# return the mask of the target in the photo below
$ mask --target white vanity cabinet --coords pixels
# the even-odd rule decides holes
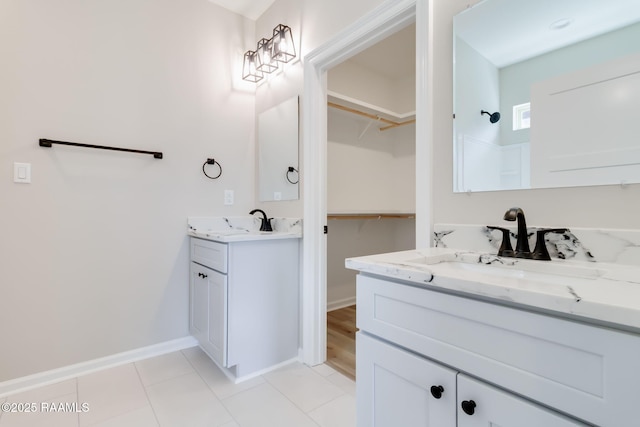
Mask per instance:
[[[190,276],[190,300],[191,304],[190,311],[190,332],[198,341],[203,349],[221,366],[226,366],[227,320],[227,276],[191,261]]]
[[[358,426],[381,427],[385,426],[422,427],[484,427],[494,425],[504,427],[564,427],[584,425],[479,381],[425,358],[384,342],[360,331],[357,336],[357,383],[358,391],[357,396]]]
[[[356,355],[357,418],[359,427],[404,426],[437,427],[456,426],[456,371],[384,342],[359,331],[356,335],[357,348]]]
[[[457,388],[458,398],[457,413],[457,427],[484,427],[488,426],[515,427],[568,427],[585,426],[586,424],[576,421],[524,399],[518,397],[513,394],[488,385],[482,381],[476,380],[466,375],[459,373],[457,377]]]
[[[357,279],[357,325],[359,329],[357,340],[357,409],[358,427],[410,426],[467,427],[498,425],[502,427],[577,426],[597,425],[609,427],[639,425],[636,409],[640,396],[640,339],[637,334],[493,303],[460,294],[445,293],[399,280],[360,273]],[[430,393],[433,386],[442,388],[439,399]]]
[[[198,341],[202,349],[232,378],[238,381],[250,377],[297,358],[299,345],[299,238],[242,241],[226,243],[191,237],[190,242],[191,263],[190,268],[190,332]]]

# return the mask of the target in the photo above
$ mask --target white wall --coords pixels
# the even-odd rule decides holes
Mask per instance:
[[[500,89],[499,72],[496,67],[460,38],[456,42],[456,77],[455,86],[456,94],[455,113],[456,117],[454,123],[457,130],[457,136],[459,143],[466,135],[490,144],[500,144],[499,135],[502,120],[494,124],[490,123],[488,115],[480,113],[484,110],[492,113],[500,110]]]
[[[452,104],[452,19],[455,14],[465,9],[469,4],[469,0],[434,0],[433,34],[434,80],[439,83],[432,88],[434,104],[433,133],[433,216],[434,222],[444,222],[482,224],[500,224],[504,213],[509,207],[519,206],[525,210],[529,225],[552,225],[581,227],[640,228],[636,213],[640,208],[640,185],[588,187],[507,191],[466,194],[453,194],[452,189],[453,162],[452,143],[453,139],[451,118]]]
[[[344,268],[345,258],[406,250],[415,248],[415,220],[408,218],[387,218],[377,219],[334,219],[328,221],[329,231],[327,238],[327,305],[328,311],[348,305],[355,304],[356,290],[356,271]]]
[[[329,70],[328,91],[337,93],[386,110],[403,115],[410,115],[415,112],[415,73],[407,78],[397,79],[392,79],[375,72],[370,69],[352,61],[346,61]]]
[[[415,212],[415,125],[408,125],[380,132],[375,123],[367,128],[370,121],[353,114],[329,108],[328,115],[328,133],[327,208],[329,213],[354,212]]]
[[[188,241],[186,235],[186,216],[245,214],[254,206],[254,102],[253,87],[237,84],[241,56],[249,40],[255,40],[253,23],[203,0],[49,0],[1,1],[0,6],[0,94],[0,196],[0,323],[4,329],[0,346],[0,381],[11,379],[188,335]],[[58,146],[38,148],[38,138],[44,138],[163,151],[164,160],[134,154]],[[13,162],[31,162],[34,181],[30,184],[13,184]],[[225,169],[221,179],[212,182],[200,170],[207,157],[214,157]],[[223,189],[235,189],[235,206],[223,206]]]

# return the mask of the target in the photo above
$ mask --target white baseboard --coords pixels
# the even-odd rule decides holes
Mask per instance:
[[[196,346],[198,345],[197,340],[191,336],[181,338],[104,357],[79,363],[2,382],[0,382],[0,398],[12,394],[73,378],[101,370],[180,350]]]
[[[327,312],[332,311],[350,306],[356,304],[356,298],[354,295],[353,297],[345,298],[340,300],[332,301],[327,301]]]
[[[227,379],[235,384],[237,384],[245,381],[276,370],[287,365],[297,362],[302,363],[301,353],[301,349],[298,349],[298,355],[295,357],[277,364],[249,374],[245,375],[246,376],[237,377],[231,369],[222,366],[208,353],[206,349],[199,347],[211,360],[218,368],[227,378]]]
[[[276,370],[280,368],[293,363],[300,362],[300,357],[295,357],[290,359],[269,367],[252,373],[244,376],[232,379],[236,384],[262,375]]]

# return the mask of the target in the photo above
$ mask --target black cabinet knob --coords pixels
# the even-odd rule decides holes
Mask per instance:
[[[435,386],[431,386],[430,391],[432,395],[435,399],[440,399],[444,390],[443,386],[439,385],[437,386],[433,385]]]
[[[475,411],[476,403],[472,400],[468,400],[470,401],[462,401],[461,405],[462,409],[465,413],[469,415],[473,415]]]

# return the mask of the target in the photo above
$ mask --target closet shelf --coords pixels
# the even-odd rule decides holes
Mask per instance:
[[[328,92],[328,106],[362,116],[374,120],[378,121],[384,125],[379,128],[380,131],[415,123],[415,111],[404,113],[399,113],[352,98],[333,92]]]
[[[327,219],[332,220],[345,220],[368,219],[387,219],[391,218],[400,219],[415,219],[415,213],[402,213],[398,212],[394,213],[390,212],[369,212],[365,213],[327,213]]]

